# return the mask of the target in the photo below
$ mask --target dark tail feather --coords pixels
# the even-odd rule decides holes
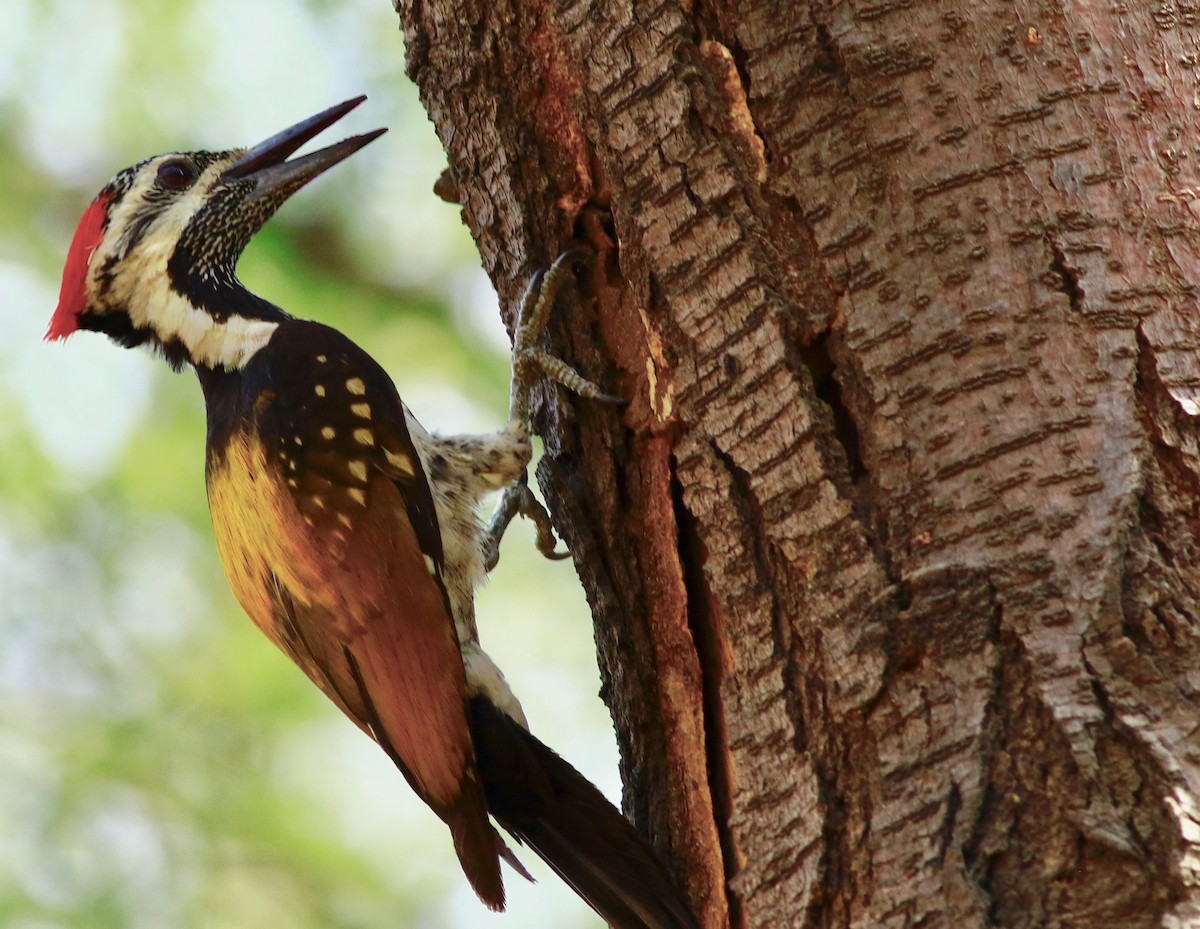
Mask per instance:
[[[470,700],[470,724],[490,814],[515,838],[533,848],[613,929],[696,929],[696,923],[659,860],[622,814],[579,772],[486,699],[478,695]]]

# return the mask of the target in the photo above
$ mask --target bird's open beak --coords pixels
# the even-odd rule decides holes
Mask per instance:
[[[351,111],[365,100],[365,95],[344,102],[299,122],[249,149],[223,172],[221,179],[227,182],[253,180],[255,188],[251,196],[255,200],[274,194],[285,199],[305,184],[363,147],[385,132],[384,128],[348,138],[331,146],[289,161],[288,157],[308,141]]]

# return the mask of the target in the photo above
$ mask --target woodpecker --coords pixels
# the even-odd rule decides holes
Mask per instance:
[[[583,776],[530,733],[519,703],[477,639],[473,593],[495,560],[499,538],[515,511],[533,512],[525,477],[531,451],[527,430],[530,384],[544,374],[588,396],[601,396],[594,386],[535,346],[557,289],[569,274],[570,255],[530,283],[516,329],[510,423],[492,435],[439,437],[426,431],[403,403],[388,375],[364,350],[334,328],[292,316],[243,287],[234,271],[249,238],[302,186],[383,134],[381,128],[292,159],[294,152],[366,99],[360,96],[310,117],[248,149],[168,153],[118,172],[83,212],[66,258],[59,300],[46,339],[64,339],[79,329],[100,332],[124,347],[144,346],[158,353],[177,371],[190,366],[198,376],[207,407],[206,484],[218,551],[234,594],[254,622],[353,722],[384,749],[422,800],[448,825],[463,872],[484,905],[500,911],[506,902],[499,860],[529,877],[488,817],[544,859],[599,914],[617,929],[694,929],[696,923],[660,862],[626,819]],[[485,533],[477,516],[482,499],[498,489],[505,492],[497,515]]]

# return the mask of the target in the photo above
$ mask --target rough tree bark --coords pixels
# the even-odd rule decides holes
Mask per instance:
[[[1200,39],[1194,8],[1171,0],[1119,3],[749,0],[397,0],[412,75],[447,150],[464,217],[506,305],[512,307],[528,275],[573,241],[587,240],[599,253],[574,298],[562,301],[549,338],[553,349],[631,401],[620,411],[546,390],[537,424],[549,451],[538,475],[591,599],[605,687],[622,748],[627,810],[672,865],[708,929],[726,926],[1143,926],[1200,924],[1200,616],[1200,480],[1196,201]]]

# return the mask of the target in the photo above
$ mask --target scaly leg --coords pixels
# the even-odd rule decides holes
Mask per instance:
[[[582,397],[621,404],[621,399],[607,394],[597,385],[586,379],[564,361],[537,347],[537,343],[543,335],[556,298],[570,278],[571,263],[587,259],[591,255],[580,249],[572,249],[561,254],[549,268],[534,275],[524,293],[514,335],[509,418],[509,424],[527,426],[531,418],[530,401],[531,393],[541,376],[546,376]]]
[[[508,430],[526,434],[531,415],[531,396],[533,388],[544,375],[584,398],[620,403],[620,399],[607,394],[560,359],[537,347],[544,332],[557,295],[571,276],[570,265],[589,256],[585,251],[574,249],[563,252],[547,270],[534,275],[524,293],[514,333]],[[482,545],[485,570],[490,572],[498,561],[500,540],[513,518],[519,513],[532,520],[537,528],[537,548],[545,556],[552,559],[566,558],[569,553],[556,551],[556,542],[548,513],[529,488],[527,471],[512,485],[506,488],[486,528]]]

